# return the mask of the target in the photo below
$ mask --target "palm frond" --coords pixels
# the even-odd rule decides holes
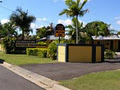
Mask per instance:
[[[79,12],[79,15],[80,17],[85,15],[88,11],[88,9],[84,10],[83,10]]]
[[[79,4],[81,3],[78,4],[80,5],[79,8],[81,10],[85,4],[86,4],[88,0],[84,0],[83,3]]]

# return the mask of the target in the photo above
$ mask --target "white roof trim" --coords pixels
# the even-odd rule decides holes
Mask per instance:
[[[111,35],[113,36],[103,37],[105,36],[101,36],[95,37],[97,36],[92,36],[93,40],[120,40],[120,37],[117,35]]]

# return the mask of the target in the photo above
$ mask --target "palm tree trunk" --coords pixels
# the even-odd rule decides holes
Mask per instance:
[[[76,17],[76,44],[78,44],[78,14]]]

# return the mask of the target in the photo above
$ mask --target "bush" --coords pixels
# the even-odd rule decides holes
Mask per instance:
[[[48,48],[47,57],[52,58],[50,59],[56,60],[57,56],[57,44],[54,40],[53,42],[49,44]]]
[[[47,56],[47,50],[40,50],[42,51],[38,51],[37,55],[42,58],[46,58]]]
[[[42,58],[46,58],[47,53],[47,49],[45,48],[28,48],[26,49],[27,55],[38,56],[40,56]]]
[[[38,42],[35,44],[42,46],[47,46],[47,43],[45,42]]]
[[[12,37],[5,37],[2,41],[3,46],[5,50],[6,55],[7,54],[10,54],[15,52],[15,42],[16,38]]]
[[[52,58],[50,59],[56,60],[57,58],[57,44],[60,42],[57,40],[52,42],[51,42],[48,47],[47,57]],[[63,43],[72,43],[68,40],[61,39],[60,43],[62,44]]]
[[[115,59],[117,55],[115,52],[116,51],[106,50],[105,51],[105,56],[104,54],[105,59]]]

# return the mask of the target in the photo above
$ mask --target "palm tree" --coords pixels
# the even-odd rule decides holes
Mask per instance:
[[[11,37],[14,36],[16,37],[18,33],[17,34],[16,27],[17,26],[13,26],[15,25],[11,22],[7,22],[9,23],[6,23],[2,25],[1,24],[0,31],[0,37],[3,38],[7,36]]]
[[[65,15],[72,17],[76,17],[77,21],[76,22],[76,44],[78,44],[78,18],[80,15],[80,17],[84,16],[85,13],[89,11],[87,10],[89,9],[83,10],[83,6],[87,3],[88,0],[84,0],[82,3],[82,0],[75,0],[77,1],[71,0],[65,0],[65,4],[67,5],[68,9],[64,9],[59,15],[67,14]]]
[[[26,34],[30,34],[28,33],[32,31],[30,27],[30,24],[35,21],[35,17],[34,16],[28,15],[28,11],[26,11],[26,12],[21,9],[22,8],[17,8],[16,11],[11,14],[10,19],[13,23],[16,23],[14,24],[22,30],[22,38],[24,41],[24,35]]]
[[[76,20],[78,23],[78,28],[79,32],[78,30],[79,36],[81,34],[83,26],[83,23],[80,23],[79,20],[78,22],[76,18],[73,18],[72,21],[72,25],[69,25],[65,27],[69,29],[68,35],[69,34],[70,35],[72,40],[76,41]]]

